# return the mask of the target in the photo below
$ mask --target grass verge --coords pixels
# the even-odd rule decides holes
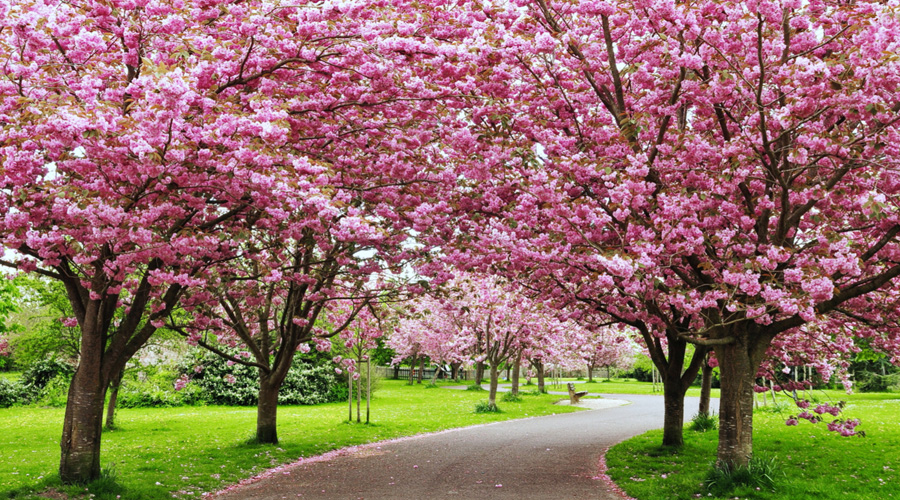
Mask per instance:
[[[639,500],[724,499],[794,500],[800,498],[814,498],[818,500],[849,500],[900,499],[900,401],[895,394],[864,394],[851,396],[841,395],[851,403],[844,410],[844,418],[860,418],[863,422],[859,429],[866,431],[868,437],[842,437],[826,430],[824,422],[815,425],[804,422],[793,428],[783,424],[791,409],[782,414],[757,411],[754,416],[754,452],[777,461],[778,467],[773,489],[758,485],[738,487],[722,496],[710,495],[703,485],[708,476],[717,447],[717,431],[685,432],[685,446],[677,451],[660,449],[662,431],[651,431],[621,443],[610,450],[606,458],[609,476],[629,495]]]
[[[560,396],[542,395],[504,404],[503,413],[474,414],[473,406],[486,398],[483,393],[457,390],[428,390],[422,385],[409,386],[403,381],[383,380],[381,389],[373,395],[371,424],[346,423],[346,402],[311,406],[285,406],[279,408],[279,446],[273,446],[248,443],[255,429],[256,409],[252,407],[183,407],[159,409],[122,409],[117,414],[117,430],[103,433],[102,460],[103,467],[115,473],[105,475],[106,484],[112,476],[115,484],[93,485],[89,488],[63,488],[56,478],[59,456],[59,444],[64,410],[56,408],[14,407],[0,410],[0,450],[0,498],[28,499],[45,488],[56,488],[70,495],[78,494],[98,500],[110,499],[149,500],[179,498],[199,498],[203,492],[214,491],[278,465],[343,447],[452,428],[513,419],[576,411],[572,407],[552,405]]]

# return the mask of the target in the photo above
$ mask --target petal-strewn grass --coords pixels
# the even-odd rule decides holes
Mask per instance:
[[[340,403],[311,406],[286,406],[279,409],[279,446],[248,444],[255,431],[256,409],[245,407],[184,407],[164,409],[124,409],[117,412],[117,430],[103,433],[102,466],[114,471],[117,483],[125,490],[95,497],[142,499],[199,498],[203,492],[213,491],[277,465],[342,447],[446,429],[519,418],[579,411],[572,407],[552,405],[561,397],[548,395],[522,397],[521,402],[500,403],[503,413],[475,414],[475,402],[487,399],[484,392],[448,390],[426,390],[424,385],[405,386],[405,382],[385,380],[373,398],[371,425],[347,423],[347,405]],[[28,498],[33,492],[49,487],[60,488],[56,475],[59,459],[59,443],[64,410],[55,408],[15,407],[0,410],[0,484],[0,498]],[[67,487],[69,495],[79,490]]]
[[[652,431],[626,441],[612,448],[607,455],[608,474],[629,496],[642,500],[710,498],[782,500],[808,498],[820,500],[849,500],[900,499],[900,401],[897,394],[865,394],[850,396],[829,391],[826,395],[840,397],[849,401],[842,417],[847,418],[860,418],[862,422],[858,429],[866,431],[866,437],[842,437],[836,433],[827,431],[823,422],[815,425],[805,421],[794,427],[785,426],[784,421],[791,412],[798,413],[795,406],[780,414],[758,411],[754,414],[754,452],[759,456],[775,459],[778,464],[774,491],[763,488],[741,487],[724,497],[708,496],[701,485],[715,456],[718,435],[715,430],[701,433],[685,430],[685,448],[677,452],[660,449],[662,431]]]

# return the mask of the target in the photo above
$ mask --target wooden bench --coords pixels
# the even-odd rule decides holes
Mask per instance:
[[[574,404],[578,403],[581,398],[588,394],[588,391],[575,392],[574,383],[568,383],[567,386],[570,399],[570,404]]]

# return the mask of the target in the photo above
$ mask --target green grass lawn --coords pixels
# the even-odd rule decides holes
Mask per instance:
[[[611,393],[612,394],[633,394],[662,395],[662,384],[657,384],[657,391],[654,393],[652,384],[645,382],[639,382],[634,379],[621,379],[615,378],[608,381],[595,377],[595,382],[589,382],[579,383],[575,386],[577,391],[587,391],[591,394]],[[575,379],[562,379],[562,383],[554,386],[548,378],[545,387],[549,391],[567,391],[566,383]],[[692,397],[699,397],[700,393],[700,386],[688,388],[687,396]],[[719,398],[719,389],[711,389],[711,397]],[[525,386],[526,390],[533,386]]]
[[[384,380],[373,398],[372,424],[348,424],[346,402],[311,406],[286,406],[279,409],[279,446],[246,444],[255,432],[256,409],[252,407],[184,407],[164,409],[122,409],[117,414],[117,431],[104,432],[101,459],[105,468],[114,470],[117,486],[125,490],[112,489],[94,497],[115,499],[117,494],[128,500],[184,498],[199,498],[203,492],[213,491],[277,465],[342,447],[451,428],[512,419],[576,411],[572,407],[552,405],[560,396],[524,396],[521,402],[499,402],[502,413],[474,414],[475,403],[487,398],[486,392],[429,389],[424,385],[406,386],[404,381]],[[59,459],[59,444],[64,410],[56,408],[14,407],[0,410],[0,463],[0,498],[29,498],[33,492],[49,487],[60,487],[56,475]],[[83,490],[67,488],[69,494]]]
[[[792,499],[841,500],[900,499],[900,401],[897,394],[863,394],[849,396],[838,391],[816,391],[824,399],[843,399],[850,402],[842,415],[846,418],[860,418],[862,423],[857,429],[866,431],[867,437],[843,437],[826,429],[824,423],[814,424],[802,420],[795,428],[783,424],[788,415],[798,413],[796,407],[787,407],[782,414],[756,410],[754,417],[754,454],[774,459],[778,462],[775,491],[743,487],[722,498],[759,499]],[[624,442],[612,448],[607,455],[608,475],[631,496],[640,500],[710,498],[701,485],[715,457],[717,442],[717,430],[701,433],[685,430],[685,447],[676,453],[660,450],[662,431],[652,431]]]

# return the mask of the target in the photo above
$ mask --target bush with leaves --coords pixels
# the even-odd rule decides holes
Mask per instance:
[[[26,393],[21,383],[0,378],[0,408],[6,408],[17,404],[21,404],[25,402]]]
[[[177,376],[176,369],[156,366],[143,366],[138,370],[127,372],[118,393],[117,406],[123,408],[175,407],[185,405],[197,405],[206,403],[205,393],[199,386],[192,384],[179,391],[174,390],[173,382]]]
[[[181,373],[202,389],[203,398],[210,403],[227,405],[250,406],[257,404],[259,386],[258,373],[255,368],[236,363],[230,364],[223,359],[213,354],[207,354],[200,359],[181,364]],[[324,365],[313,365],[297,362],[291,368],[281,388],[278,400],[279,404],[298,404],[309,405],[343,400],[347,398],[347,389],[343,380],[337,377],[331,367]]]
[[[66,388],[74,373],[74,368],[70,365],[64,362],[52,358],[48,358],[37,361],[26,368],[22,375],[21,383],[27,393],[33,398],[39,398],[40,393],[55,379],[59,378],[60,382],[55,382],[54,385],[64,385]]]

